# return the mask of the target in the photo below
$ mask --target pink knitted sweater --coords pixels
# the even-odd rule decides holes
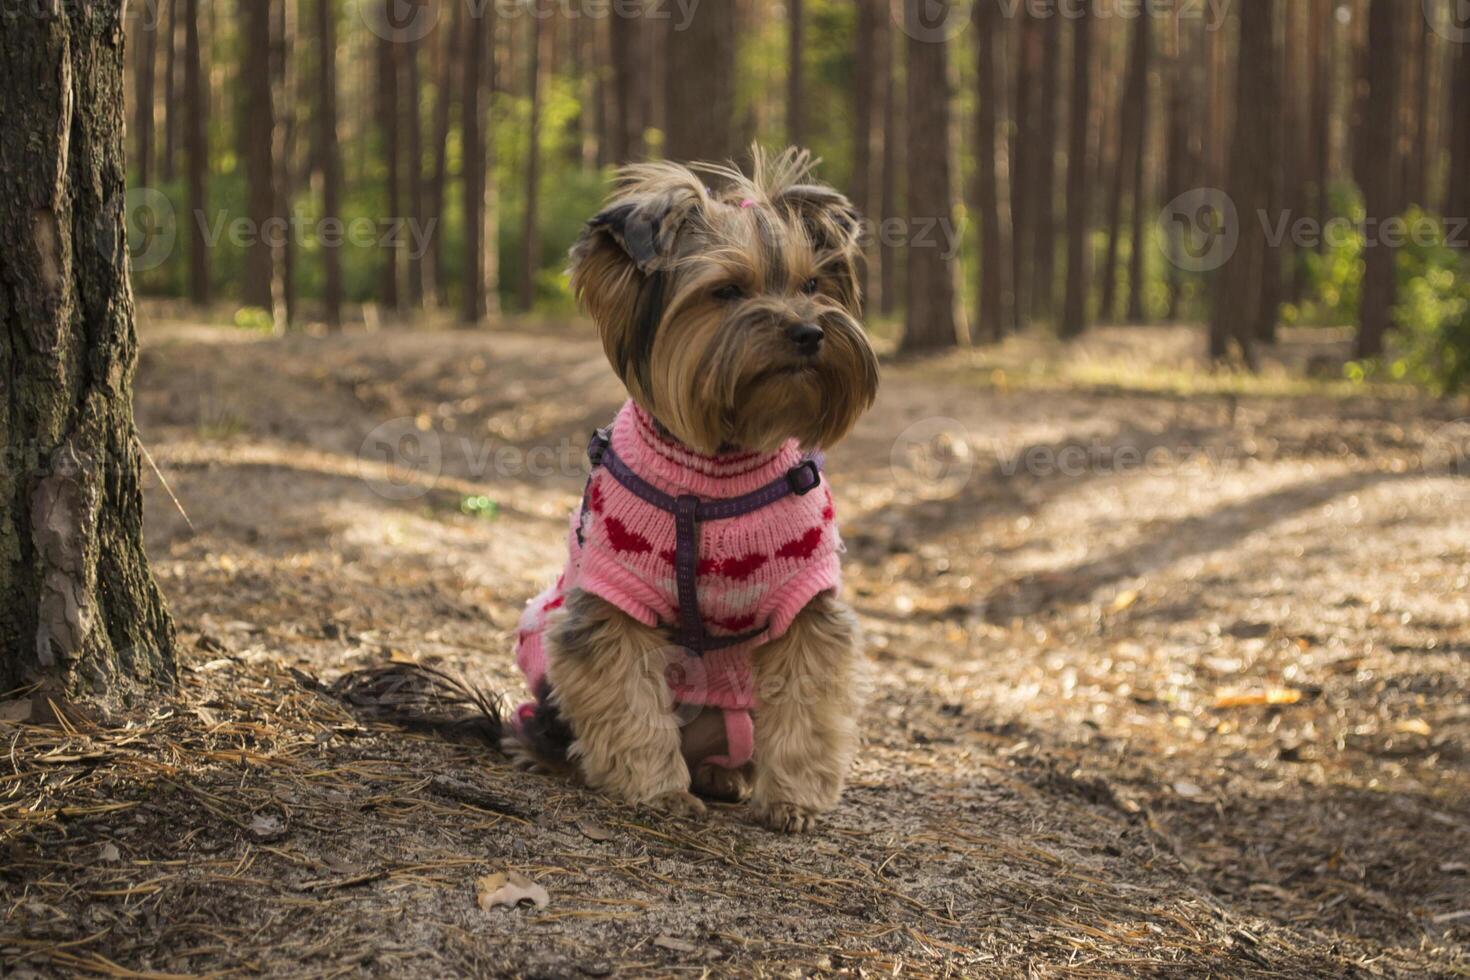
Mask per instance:
[[[695,656],[670,645],[666,677],[678,704],[720,708],[726,711],[729,756],[712,762],[737,766],[749,760],[750,709],[757,706],[750,666],[751,650],[783,634],[799,611],[818,594],[840,585],[839,539],[830,491],[824,482],[810,494],[786,496],[750,514],[700,523],[696,592],[705,627],[713,638],[763,630],[747,642]],[[593,471],[582,510],[571,517],[568,564],[556,583],[530,602],[520,621],[517,660],[533,692],[540,692],[546,668],[543,634],[548,613],[562,605],[567,591],[578,588],[601,597],[644,624],[672,629],[678,624],[674,516],[628,492],[605,468]],[[737,497],[776,481],[803,458],[794,440],[771,453],[698,454],[671,438],[632,400],[620,410],[611,430],[612,450],[633,472],[669,495],[694,494],[705,500]]]

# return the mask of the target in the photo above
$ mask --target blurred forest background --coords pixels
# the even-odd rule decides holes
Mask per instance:
[[[1470,47],[1451,0],[978,0],[974,3],[859,0],[148,0],[130,6],[129,128],[135,287],[142,293],[236,304],[240,324],[278,330],[442,309],[473,323],[499,311],[568,311],[564,253],[606,190],[611,166],[647,157],[738,160],[752,141],[809,146],[823,161],[821,177],[847,191],[869,221],[869,312],[913,350],[991,341],[1038,324],[1072,337],[1094,322],[1209,321],[1211,355],[1250,364],[1283,324],[1355,327],[1350,377],[1388,376],[1451,391],[1470,383],[1467,258],[1470,233]],[[1405,219],[1403,241],[1381,231],[1392,216]],[[254,235],[291,215],[289,234]]]

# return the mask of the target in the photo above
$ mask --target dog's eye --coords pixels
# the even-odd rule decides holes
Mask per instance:
[[[728,284],[715,290],[712,294],[715,299],[724,302],[732,302],[744,298],[745,294],[743,289],[739,285],[733,284]]]
[[[814,277],[806,280],[801,287],[801,292],[808,295],[814,294],[818,291],[819,285],[818,279]]]

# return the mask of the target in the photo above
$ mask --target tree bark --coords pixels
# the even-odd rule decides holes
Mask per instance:
[[[1086,6],[1073,22],[1073,67],[1072,71],[1067,186],[1067,264],[1064,308],[1059,333],[1064,338],[1079,337],[1086,330],[1089,275],[1088,259],[1092,212],[1091,171],[1088,163],[1090,104],[1092,85],[1092,19]]]
[[[435,90],[433,147],[434,161],[428,196],[428,220],[435,223],[424,265],[424,295],[426,303],[441,305],[446,302],[442,229],[447,191],[448,167],[448,145],[455,91],[459,81],[459,40],[462,34],[464,19],[462,4],[453,4],[452,22],[439,24],[438,30],[442,39],[439,68]]]
[[[337,133],[336,22],[335,0],[316,0],[318,55],[317,95],[318,155],[323,193],[323,226],[341,222],[342,165]],[[341,241],[334,236],[328,236],[321,248],[324,270],[323,301],[325,322],[330,330],[339,330],[342,322],[341,310],[343,297]]]
[[[166,36],[163,103],[164,129],[160,173],[163,181],[172,182],[176,175],[176,153],[179,141],[179,112],[176,97],[178,90],[178,31],[181,18],[179,12],[181,5],[187,0],[167,0],[167,10],[168,26]]]
[[[272,311],[276,334],[284,333],[293,321],[296,313],[295,272],[296,244],[290,231],[290,222],[296,131],[295,126],[296,86],[297,82],[291,47],[298,30],[298,0],[278,0],[273,11],[271,27],[271,95],[276,124],[271,134],[273,210],[275,217],[284,223],[273,236],[270,244],[272,261]]]
[[[400,91],[398,80],[399,42],[389,36],[377,38],[378,112],[382,156],[386,170],[386,217],[393,222],[403,217],[401,190]],[[384,307],[395,313],[402,312],[402,301],[399,286],[399,251],[396,240],[382,244],[383,266],[380,296]],[[391,6],[398,0],[375,0]],[[391,14],[384,14],[384,23],[391,23]],[[245,0],[254,3],[261,0]]]
[[[134,106],[134,133],[136,186],[148,188],[151,184],[154,151],[155,68],[158,37],[160,25],[147,6],[138,9],[133,40],[135,45]]]
[[[1006,160],[1006,145],[1003,132],[1005,92],[1002,54],[1006,40],[999,3],[983,0],[973,10],[976,43],[977,95],[975,121],[976,205],[980,234],[980,264],[975,301],[977,314],[971,338],[999,341],[1014,322],[1012,279],[1013,267],[1008,260],[1012,230],[1009,199],[1002,191],[1001,173]]]
[[[45,15],[8,17],[0,39],[0,94],[0,174],[8,204],[0,214],[0,314],[8,326],[0,345],[0,438],[10,455],[0,471],[0,666],[0,693],[39,681],[51,692],[97,695],[120,704],[147,686],[172,684],[175,674],[173,625],[147,563],[142,536],[141,453],[132,413],[131,386],[137,353],[125,223],[124,66],[120,4],[64,5]]]
[[[1382,241],[1381,224],[1398,212],[1399,199],[1398,179],[1401,169],[1394,148],[1399,144],[1397,123],[1401,72],[1402,20],[1395,0],[1370,0],[1368,46],[1373,54],[1367,63],[1369,89],[1366,110],[1366,124],[1375,135],[1375,152],[1363,153],[1362,177],[1368,233],[1356,349],[1357,358],[1374,357],[1382,353],[1384,338],[1391,325],[1391,314],[1396,294],[1395,251]]]
[[[1261,143],[1269,128],[1252,124],[1251,107],[1265,105],[1270,95],[1269,79],[1262,69],[1272,57],[1275,0],[1249,0],[1238,8],[1239,32],[1236,83],[1236,119],[1226,183],[1227,193],[1237,209],[1239,237],[1235,253],[1216,273],[1209,341],[1211,358],[1224,361],[1234,350],[1247,366],[1254,368],[1256,361],[1254,335],[1262,300],[1262,279],[1267,241],[1257,214],[1269,208],[1271,164]]]
[[[405,217],[416,228],[422,229],[425,217],[424,189],[422,176],[423,137],[421,103],[421,40],[409,40],[402,45],[402,124],[406,139],[403,172],[403,178],[407,209]],[[405,250],[407,302],[411,309],[423,308],[426,289],[424,277],[424,255],[413,243],[413,236],[409,236],[408,246]]]
[[[541,136],[543,47],[553,35],[551,31],[543,29],[541,17],[530,17],[527,77],[529,112],[521,236],[522,244],[521,264],[518,288],[518,308],[527,313],[534,307],[535,277],[540,265],[539,204],[541,157]]]
[[[239,0],[241,60],[241,84],[244,89],[238,128],[244,159],[247,188],[247,210],[252,233],[245,247],[245,264],[241,298],[244,305],[271,311],[273,307],[272,286],[274,271],[269,236],[276,203],[273,187],[273,143],[276,125],[272,104],[271,27],[274,0]]]
[[[614,98],[612,104],[614,115],[610,128],[611,145],[609,155],[613,163],[620,165],[643,156],[642,138],[644,122],[638,83],[640,79],[639,60],[645,18],[620,16],[615,14],[609,18],[608,29],[610,72]]]
[[[1031,15],[1029,4],[1022,3],[1015,16],[1019,19],[1014,92],[1010,117],[1013,126],[1010,164],[1012,227],[1013,330],[1019,331],[1025,328],[1032,316],[1032,251],[1037,234],[1035,209],[1037,176],[1034,155],[1038,140],[1039,104],[1037,86],[1042,50],[1041,24],[1039,18]]]
[[[1135,18],[1129,51],[1127,77],[1120,97],[1119,116],[1119,146],[1111,181],[1107,223],[1108,231],[1107,249],[1101,276],[1101,301],[1099,315],[1107,320],[1116,316],[1117,279],[1118,256],[1123,228],[1123,201],[1130,185],[1136,191],[1145,157],[1142,136],[1146,122],[1144,104],[1147,94],[1148,49],[1151,36],[1147,15]],[[1130,263],[1130,286],[1132,282],[1132,268]]]
[[[804,17],[802,0],[786,0],[788,19],[788,67],[786,116],[788,145],[803,146],[805,142],[803,119],[805,98],[803,61],[804,57]]]
[[[1456,45],[1458,50],[1455,71],[1454,91],[1462,96],[1446,100],[1448,108],[1453,117],[1449,122],[1452,135],[1452,147],[1446,194],[1446,215],[1459,219],[1470,219],[1470,98],[1464,98],[1463,93],[1470,92],[1470,44]],[[1464,248],[1467,244],[1467,236],[1462,234],[1458,243]]]
[[[903,207],[900,197],[900,150],[906,143],[904,113],[900,111],[902,95],[899,89],[897,36],[889,25],[883,25],[880,69],[883,88],[883,145],[880,184],[881,204],[880,215],[884,222],[899,215]],[[901,247],[887,234],[880,234],[878,253],[880,257],[880,295],[877,307],[883,316],[893,316],[901,302]]]
[[[1271,24],[1269,57],[1252,68],[1261,74],[1262,98],[1257,104],[1261,108],[1254,122],[1260,155],[1260,163],[1267,180],[1267,213],[1271,221],[1279,220],[1288,208],[1289,170],[1287,145],[1290,121],[1288,104],[1295,94],[1283,91],[1284,53],[1279,22]],[[1287,297],[1287,268],[1291,257],[1289,236],[1279,245],[1266,244],[1263,250],[1261,298],[1252,333],[1261,343],[1272,344],[1276,341],[1280,307]],[[1273,8],[1273,18],[1279,16],[1280,8]],[[1246,220],[1254,220],[1254,215],[1246,215]]]
[[[922,179],[907,181],[908,211],[911,232],[922,227],[950,226],[954,214],[951,186],[950,91],[945,41],[926,38],[924,28],[941,6],[946,13],[953,0],[943,0],[937,5],[929,0],[903,0],[907,49],[907,159],[926,161]],[[940,237],[931,234],[925,243],[913,234],[907,248],[908,290],[905,327],[900,349],[907,353],[953,347],[958,343],[953,257],[946,258]]]
[[[463,140],[462,205],[465,223],[464,278],[461,317],[466,323],[478,323],[499,310],[496,189],[488,147],[493,145],[493,134],[487,133],[489,94],[494,84],[493,5],[488,4],[479,9],[467,8],[464,21],[464,45],[461,108],[461,125]]]
[[[190,215],[186,223],[190,232],[190,299],[197,308],[207,306],[211,296],[209,247],[205,233],[207,214],[208,172],[209,164],[206,122],[208,95],[202,70],[199,31],[199,0],[174,0],[184,3],[185,60],[185,110],[184,137],[187,160],[187,197]]]
[[[1037,115],[1035,155],[1033,266],[1034,279],[1031,292],[1033,317],[1047,322],[1054,316],[1056,283],[1055,274],[1058,237],[1055,211],[1056,189],[1056,157],[1059,138],[1059,104],[1061,76],[1063,17],[1050,15],[1041,22],[1042,46]],[[1085,13],[1086,4],[1078,6]]]
[[[1129,323],[1138,324],[1145,322],[1144,291],[1146,248],[1145,233],[1147,220],[1151,214],[1148,199],[1148,156],[1151,103],[1149,89],[1149,74],[1151,69],[1153,42],[1150,16],[1140,15],[1134,21],[1133,62],[1133,81],[1136,100],[1132,185],[1130,197],[1131,230],[1129,272],[1129,297],[1126,316]]]
[[[882,149],[878,141],[881,137],[881,109],[885,96],[887,79],[883,73],[885,55],[879,46],[887,43],[886,12],[878,0],[857,0],[854,54],[856,69],[853,91],[853,165],[851,199],[870,227],[881,226]],[[868,308],[877,308],[880,297],[876,296],[881,275],[881,252],[873,235],[868,234],[864,242],[864,263],[860,270],[861,290]]]
[[[735,122],[735,84],[736,4],[728,0],[719,4],[703,3],[689,8],[687,26],[670,18],[665,33],[667,74],[665,79],[666,123],[665,157],[680,161],[723,161],[735,158],[740,149]]]

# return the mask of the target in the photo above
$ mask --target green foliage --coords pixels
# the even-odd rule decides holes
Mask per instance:
[[[1413,227],[1431,227],[1435,233],[1425,240],[1416,235],[1397,255],[1398,302],[1394,309],[1393,353],[1377,368],[1395,380],[1407,380],[1442,395],[1470,391],[1470,274],[1464,254],[1445,243],[1441,224],[1422,212],[1413,209],[1406,217]]]

